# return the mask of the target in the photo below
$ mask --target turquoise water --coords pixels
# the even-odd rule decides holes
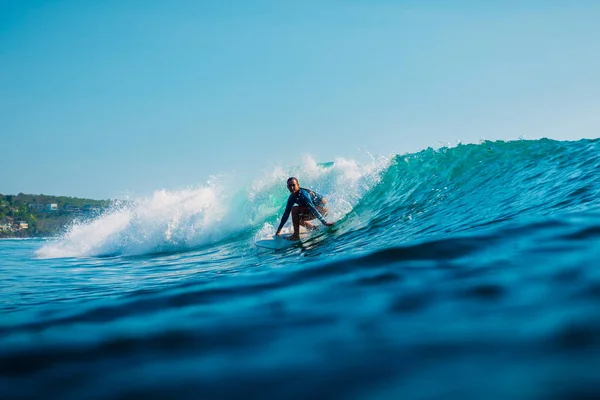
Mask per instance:
[[[93,220],[80,221],[54,240],[0,240],[0,398],[247,398],[441,398],[534,399],[593,398],[600,396],[600,262],[600,140],[544,141],[487,142],[375,159],[362,163],[341,158],[323,165],[307,159],[299,166],[266,172],[244,187],[227,176],[213,177],[206,185],[169,192],[158,190],[151,196],[120,204]],[[287,195],[285,178],[298,175],[301,184],[327,196],[336,225],[293,248],[278,252],[258,250],[253,241],[270,236],[279,221]]]

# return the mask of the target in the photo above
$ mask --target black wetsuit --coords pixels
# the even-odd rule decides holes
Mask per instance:
[[[285,211],[278,229],[280,231],[288,219],[291,211],[295,203],[296,204],[308,208],[312,214],[324,224],[326,224],[326,221],[316,207],[317,206],[325,206],[322,196],[308,189],[300,188],[298,192],[290,194],[287,203]]]

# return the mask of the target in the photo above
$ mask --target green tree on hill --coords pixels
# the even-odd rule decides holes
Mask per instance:
[[[0,219],[7,217],[13,218],[15,223],[22,221],[28,222],[28,229],[16,232],[6,231],[0,232],[0,237],[48,236],[60,232],[64,227],[72,222],[76,215],[63,209],[65,205],[69,204],[75,208],[81,209],[85,206],[90,206],[102,209],[109,206],[110,201],[68,197],[64,196],[35,195],[19,193],[18,195],[4,195],[0,194]],[[49,212],[35,208],[31,208],[29,204],[38,204],[42,205],[51,204],[57,204],[58,210]],[[93,217],[89,213],[88,216]]]

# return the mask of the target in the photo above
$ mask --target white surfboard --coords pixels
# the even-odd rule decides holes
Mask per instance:
[[[286,238],[292,235],[290,234],[285,235],[273,236],[272,238],[268,239],[259,240],[255,242],[256,246],[263,248],[275,250],[279,250],[284,249],[298,244],[301,242],[298,240],[289,240]]]
[[[300,236],[300,240],[287,240],[293,234],[289,233],[285,233],[278,236],[273,235],[271,238],[259,240],[255,242],[255,245],[262,248],[277,250],[285,249],[293,246],[298,245],[305,241],[309,240],[319,233],[323,228],[323,226],[319,226],[312,230],[308,231],[302,228],[299,234]]]

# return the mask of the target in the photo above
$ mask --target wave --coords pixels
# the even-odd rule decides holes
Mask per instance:
[[[381,183],[358,204],[354,211],[359,214],[370,214],[367,223],[371,226],[377,226],[378,235],[388,236],[390,242],[418,240],[424,237],[446,235],[476,229],[484,229],[492,225],[519,219],[573,211],[581,211],[597,206],[600,192],[600,178],[597,173],[600,163],[598,140],[583,140],[576,142],[562,142],[546,139],[533,141],[491,142],[487,141],[479,144],[459,145],[453,148],[429,149],[413,154],[395,156],[382,177]]]
[[[117,255],[139,255],[179,251],[226,242],[271,236],[282,214],[288,194],[284,183],[289,176],[298,176],[302,185],[325,195],[329,201],[331,219],[339,221],[336,234],[340,245],[347,249],[359,242],[370,241],[372,250],[404,243],[482,229],[520,219],[573,211],[581,211],[597,206],[600,192],[600,178],[596,172],[600,166],[599,141],[586,139],[575,142],[561,142],[542,138],[538,140],[499,141],[423,150],[417,153],[376,158],[362,166],[357,161],[340,158],[328,163],[318,163],[307,156],[299,166],[273,169],[242,188],[233,184],[233,177],[222,176],[212,177],[204,186],[173,191],[158,190],[151,196],[134,200],[126,205],[116,203],[112,209],[92,221],[74,223],[62,237],[43,246],[36,254],[41,258]]]
[[[306,156],[301,165],[287,168],[278,168],[265,174],[241,189],[232,176],[213,176],[205,185],[173,191],[157,190],[150,196],[127,202],[115,202],[109,210],[91,221],[74,222],[61,237],[48,243],[36,252],[39,258],[55,258],[123,255],[137,255],[181,251],[233,240],[258,236],[272,235],[282,213],[288,194],[285,183],[289,176],[297,176],[303,186],[309,187],[327,197],[330,207],[330,216],[335,220],[342,218],[366,192],[379,181],[379,173],[389,164],[389,158],[373,158],[369,164],[360,166],[356,161],[339,158],[329,163],[319,163]]]

